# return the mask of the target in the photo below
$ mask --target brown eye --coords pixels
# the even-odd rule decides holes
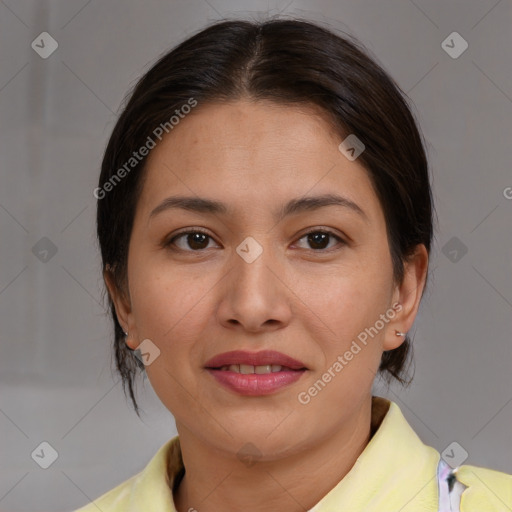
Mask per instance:
[[[213,240],[212,237],[201,231],[195,230],[193,231],[189,231],[183,232],[171,238],[165,245],[168,246],[175,246],[179,249],[185,251],[192,252],[196,252],[208,248],[208,244],[210,240]],[[180,244],[175,242],[180,241]]]
[[[306,239],[306,240],[310,247],[307,248],[317,251],[325,250],[329,245],[330,240],[335,239],[342,245],[346,245],[345,244],[344,240],[340,237],[332,232],[327,230],[315,230],[307,233],[298,240]]]

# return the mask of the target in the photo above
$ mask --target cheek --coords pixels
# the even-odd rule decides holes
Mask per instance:
[[[195,369],[190,363],[198,358],[196,353],[198,336],[203,328],[202,324],[208,316],[204,310],[206,299],[205,295],[211,287],[204,283],[198,283],[176,270],[171,271],[156,264],[147,264],[140,268],[144,269],[133,276],[130,286],[133,312],[139,340],[148,339],[158,347],[158,357],[146,367],[146,372],[154,390],[161,400],[171,411],[190,400],[190,395],[184,390],[182,382],[193,383]]]
[[[377,315],[385,311],[392,289],[392,274],[390,261],[386,261],[385,257],[379,260],[370,255],[360,253],[353,255],[341,265],[334,266],[326,271],[309,272],[295,278],[294,282],[304,284],[301,295],[316,310],[320,316],[330,318],[344,331],[343,326],[357,324],[364,320],[371,320],[377,311]]]
[[[129,263],[129,282],[132,310],[139,338],[148,338],[157,343],[166,332],[171,330],[173,326],[185,312],[183,301],[182,287],[175,273],[168,272],[160,265],[141,255],[134,254]]]
[[[164,359],[173,365],[178,361],[180,356],[190,351],[211,314],[206,309],[210,307],[208,296],[214,287],[216,281],[213,273],[207,273],[204,269],[196,268],[195,272],[186,272],[178,267],[173,267],[164,259],[156,258],[149,261],[149,257],[133,258],[130,288],[134,318],[140,340],[148,338],[158,346]]]
[[[338,355],[342,355],[352,347],[355,353],[348,366],[354,367],[365,366],[374,368],[380,360],[382,348],[380,341],[386,329],[371,330],[371,336],[368,332],[388,309],[393,287],[391,265],[390,260],[378,261],[371,257],[360,258],[357,264],[335,269],[329,275],[319,279],[309,280],[309,293],[305,287],[303,296],[310,311],[310,336],[320,344],[325,356],[325,368],[331,367]],[[360,347],[351,345],[355,340]],[[314,320],[315,316],[322,321]],[[354,373],[353,378],[359,378]],[[345,374],[352,373],[346,370]],[[368,371],[368,377],[372,376]]]
[[[339,414],[345,414],[338,409],[358,402],[370,392],[380,363],[382,352],[382,337],[384,330],[375,331],[371,329],[387,309],[387,295],[375,284],[371,288],[353,275],[351,279],[346,278],[331,282],[331,286],[337,284],[339,289],[327,297],[318,296],[323,323],[329,328],[321,330],[314,326],[314,315],[310,315],[309,330],[309,335],[317,344],[323,353],[322,363],[317,366],[309,386],[302,389],[307,398],[319,397],[312,400],[312,410],[334,421],[339,419]]]
[[[136,274],[130,283],[130,290],[132,301],[132,308],[136,325],[139,336],[154,338],[158,338],[167,330],[171,329],[175,319],[180,313],[180,306],[179,295],[174,291],[178,288],[177,283],[170,280],[163,275],[159,275],[147,268]]]

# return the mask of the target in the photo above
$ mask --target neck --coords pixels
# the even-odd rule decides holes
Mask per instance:
[[[221,452],[194,436],[191,431],[177,424],[183,460],[186,472],[174,494],[174,502],[178,512],[219,512],[231,510],[243,510],[247,512],[254,512],[283,509],[292,512],[303,512],[313,507],[349,472],[371,438],[371,397],[361,407],[349,424],[344,424],[311,446],[289,456],[267,461],[257,461],[252,464],[242,464],[235,454]]]

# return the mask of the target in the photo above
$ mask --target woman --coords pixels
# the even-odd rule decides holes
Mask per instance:
[[[274,20],[265,22],[231,21],[213,24],[163,56],[137,84],[114,129],[104,156],[98,189],[98,233],[115,331],[115,354],[119,372],[136,408],[133,379],[142,368],[160,399],[175,418],[178,435],[165,444],[142,472],[80,510],[125,511],[365,511],[500,511],[512,509],[512,476],[466,465],[453,470],[434,448],[422,444],[395,403],[371,395],[376,373],[404,382],[410,344],[407,334],[414,321],[427,280],[433,210],[427,162],[421,136],[401,90],[357,42],[305,21]]]

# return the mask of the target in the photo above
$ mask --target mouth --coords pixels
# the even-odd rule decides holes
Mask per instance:
[[[297,381],[308,370],[303,363],[284,354],[274,351],[249,352],[243,351],[232,351],[215,356],[206,363],[205,368],[214,379],[224,387],[237,394],[254,396],[271,394]]]
[[[256,365],[258,366],[243,364],[231,364],[215,368],[206,368],[209,369],[223,371],[229,371],[241,374],[249,375],[250,374],[257,374],[261,375],[264,374],[275,373],[283,371],[301,371],[307,368],[294,369],[289,367],[275,364],[267,365]]]
[[[283,368],[290,371],[303,370],[307,369],[304,363],[283,353],[271,350],[265,350],[257,352],[252,352],[241,350],[237,350],[219,354],[206,362],[205,368],[226,371],[233,371],[244,374],[254,373],[258,374],[271,373],[282,371]]]

